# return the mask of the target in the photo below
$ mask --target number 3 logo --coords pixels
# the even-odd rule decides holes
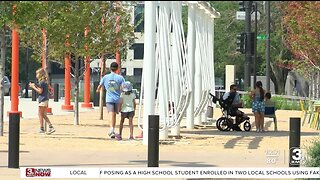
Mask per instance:
[[[294,154],[292,156],[293,160],[297,160],[297,161],[302,159],[302,153],[301,149],[295,148],[292,150],[292,154]]]

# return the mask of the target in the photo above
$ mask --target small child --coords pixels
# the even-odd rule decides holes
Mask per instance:
[[[135,93],[132,92],[132,84],[128,81],[127,81],[122,84],[122,90],[123,92],[120,97],[119,108],[121,111],[121,119],[119,129],[119,133],[116,137],[117,140],[122,140],[122,134],[123,126],[125,118],[127,118],[129,119],[129,123],[130,133],[129,140],[133,140],[133,119],[135,112],[136,105],[135,100],[136,96]]]

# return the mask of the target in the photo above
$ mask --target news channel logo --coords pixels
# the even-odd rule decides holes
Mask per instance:
[[[307,158],[307,154],[305,150],[298,147],[294,147],[290,148],[290,157],[289,164],[293,166],[305,165]]]
[[[26,177],[51,177],[51,169],[49,168],[26,168]]]

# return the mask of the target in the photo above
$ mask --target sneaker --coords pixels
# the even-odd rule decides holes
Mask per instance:
[[[50,127],[47,133],[47,134],[51,134],[56,131],[55,130],[53,127],[51,129]]]
[[[41,134],[45,134],[45,133],[44,129],[40,129],[38,133]]]
[[[256,129],[256,132],[260,132],[260,129]]]
[[[142,139],[143,138],[143,134],[141,134],[134,137],[137,139]]]
[[[122,137],[119,135],[118,135],[114,137],[116,138],[114,139],[118,140],[122,140]]]
[[[135,137],[131,136],[130,135],[129,140],[134,140],[134,138]]]
[[[111,132],[108,134],[110,137],[111,138],[115,138],[115,132]]]

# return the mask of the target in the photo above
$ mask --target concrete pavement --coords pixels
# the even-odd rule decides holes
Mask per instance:
[[[148,151],[147,146],[143,145],[141,140],[130,141],[126,140],[128,129],[124,129],[124,141],[118,141],[108,138],[106,133],[108,124],[107,120],[98,120],[99,114],[98,108],[90,109],[80,108],[81,125],[77,126],[73,125],[73,112],[61,111],[61,106],[64,102],[61,100],[57,102],[50,101],[50,105],[54,113],[48,118],[52,119],[57,130],[54,134],[47,136],[43,136],[36,133],[38,124],[37,115],[37,101],[31,101],[31,98],[20,98],[19,109],[22,113],[21,129],[20,136],[20,167],[100,167],[104,168],[109,167],[147,167],[147,157]],[[297,111],[277,111],[279,132],[274,132],[271,121],[266,119],[266,127],[268,131],[264,133],[248,132],[224,132],[218,131],[213,125],[197,126],[192,131],[181,127],[181,137],[170,137],[168,140],[160,141],[159,154],[159,167],[288,167],[288,140],[289,136],[288,127],[288,118],[291,116],[299,116],[301,112]],[[7,168],[8,164],[8,132],[6,128],[4,137],[0,137],[0,175],[1,179],[19,179],[20,175],[19,169],[15,169]],[[303,126],[301,134],[301,147],[303,147],[319,136],[319,132]],[[271,152],[275,152],[279,155],[275,159],[267,155]],[[8,98],[5,103],[8,112],[10,106],[10,102]],[[220,116],[219,113],[220,109],[215,109],[215,118]],[[135,121],[135,134],[139,133]]]

